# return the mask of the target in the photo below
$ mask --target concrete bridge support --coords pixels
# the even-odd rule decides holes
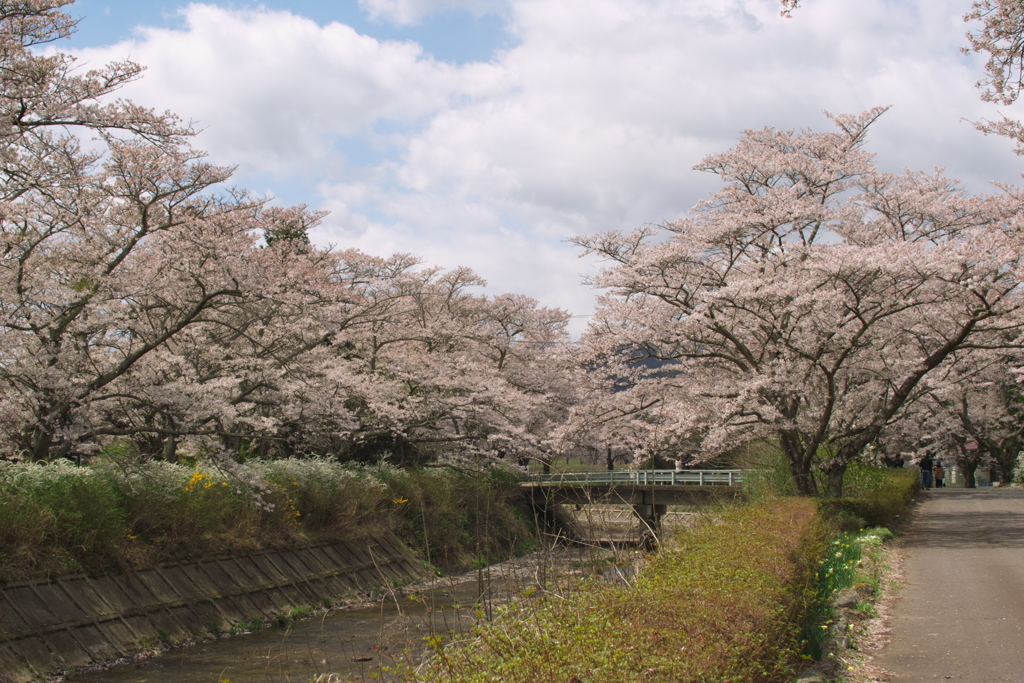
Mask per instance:
[[[662,521],[669,505],[704,505],[725,503],[742,497],[742,470],[705,471],[664,471],[652,470],[632,472],[592,472],[537,475],[524,480],[521,485],[531,498],[541,520],[555,522],[559,533],[567,533],[571,536],[576,530],[565,524],[558,524],[565,515],[558,515],[559,505],[574,505],[578,511],[584,505],[616,505],[629,506],[644,531],[642,543],[648,546],[656,544]]]
[[[650,550],[657,546],[661,529],[661,522],[668,509],[668,504],[632,504],[632,509],[635,516],[639,518],[641,526],[641,532],[640,545],[644,548]]]

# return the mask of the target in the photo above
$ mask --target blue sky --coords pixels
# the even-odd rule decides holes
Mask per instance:
[[[128,57],[148,67],[144,77],[121,94],[149,107],[172,110],[202,129],[195,142],[216,163],[237,166],[234,183],[286,203],[303,203],[332,212],[312,237],[319,242],[381,255],[410,252],[432,265],[471,267],[488,280],[492,292],[518,291],[575,313],[574,333],[580,333],[597,296],[580,281],[598,265],[579,256],[569,236],[675,220],[716,186],[716,179],[691,170],[703,156],[730,148],[744,128],[828,128],[823,111],[858,112],[881,104],[893,107],[874,128],[869,144],[886,170],[944,168],[974,191],[985,191],[990,180],[1018,182],[1022,164],[1004,140],[982,137],[968,121],[997,116],[1000,110],[980,101],[973,83],[981,76],[981,60],[960,53],[968,0],[806,0],[792,19],[780,19],[777,0],[406,0],[219,2],[184,3],[166,0],[81,0],[68,11],[83,18],[77,36],[60,46],[91,66]]]
[[[433,13],[412,25],[400,25],[381,19],[375,20],[353,0],[269,0],[256,3],[237,2],[215,3],[228,8],[285,10],[307,17],[322,25],[337,21],[351,26],[361,33],[383,40],[414,41],[439,60],[457,63],[490,59],[495,51],[511,44],[512,40],[505,30],[505,22],[498,12],[473,12],[466,9],[453,8]],[[179,11],[190,3],[174,0],[77,0],[70,13],[83,19],[71,45],[78,47],[100,47],[131,38],[137,26],[180,28],[184,25]]]

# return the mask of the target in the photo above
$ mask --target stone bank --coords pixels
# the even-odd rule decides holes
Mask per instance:
[[[85,666],[135,654],[166,644],[182,643],[197,635],[226,632],[239,623],[272,618],[302,606],[322,606],[326,600],[340,601],[392,583],[407,583],[425,577],[425,567],[393,536],[356,544],[334,544],[283,551],[269,551],[242,557],[217,557],[190,563],[169,564],[143,570],[97,576],[75,575],[0,586],[0,683],[26,683]]]

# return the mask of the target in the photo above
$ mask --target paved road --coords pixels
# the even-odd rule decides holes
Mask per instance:
[[[875,663],[897,674],[894,681],[917,681],[1024,682],[1024,489],[983,488],[933,490],[919,509],[913,525],[906,538],[905,584],[892,616],[893,641],[875,656]]]

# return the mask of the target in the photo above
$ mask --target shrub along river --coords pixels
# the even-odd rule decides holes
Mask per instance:
[[[427,637],[468,631],[478,620],[490,618],[496,605],[532,587],[538,592],[565,593],[579,577],[600,573],[611,579],[624,575],[621,567],[633,558],[633,550],[614,552],[606,549],[581,547],[551,549],[458,576],[389,592],[370,603],[333,609],[284,626],[271,627],[161,652],[133,662],[119,664],[103,671],[84,672],[65,678],[68,683],[272,683],[307,683],[334,673],[333,680],[365,679],[398,661],[419,661],[425,652]],[[389,680],[385,674],[374,680]]]

